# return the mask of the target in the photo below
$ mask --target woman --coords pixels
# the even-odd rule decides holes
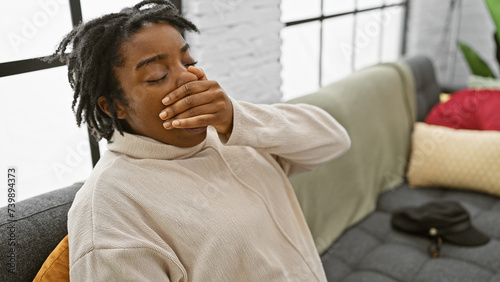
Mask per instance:
[[[344,128],[324,111],[309,105],[256,105],[231,99],[215,81],[210,81],[196,63],[180,32],[198,30],[193,24],[182,17],[169,1],[142,1],[131,8],[90,21],[74,29],[62,42],[54,56],[68,63],[70,83],[74,90],[74,104],[78,126],[83,121],[89,125],[97,138],[107,138],[109,151],[105,152],[87,181],[78,193],[69,213],[70,274],[73,281],[326,281],[318,254],[294,193],[287,177],[295,173],[310,170],[338,156],[349,148],[350,141]]]

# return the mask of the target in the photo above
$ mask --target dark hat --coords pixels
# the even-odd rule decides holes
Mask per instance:
[[[391,225],[396,229],[418,235],[434,237],[439,237],[448,242],[464,246],[477,246],[485,244],[489,241],[489,237],[484,234],[473,227],[471,223],[469,214],[459,203],[451,201],[441,201],[437,202],[433,202],[417,207],[412,207],[404,208],[393,213],[391,221]]]

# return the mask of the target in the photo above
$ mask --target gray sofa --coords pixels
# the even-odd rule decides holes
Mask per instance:
[[[67,234],[67,213],[73,201],[74,196],[83,184],[74,184],[74,185],[31,198],[17,203],[16,208],[15,226],[16,270],[16,274],[8,273],[6,265],[7,259],[1,261],[2,265],[0,273],[0,281],[33,281],[41,266],[52,251]],[[8,253],[8,238],[6,229],[11,223],[7,221],[7,207],[0,208],[0,229],[2,233],[0,240],[0,248],[3,259]]]
[[[454,281],[500,281],[500,198],[480,193],[437,188],[429,189],[412,189],[404,182],[396,187],[377,194],[373,203],[368,203],[371,212],[356,217],[348,223],[348,228],[341,227],[341,234],[331,236],[336,239],[323,249],[321,256],[329,281]],[[50,253],[67,233],[67,214],[74,196],[82,184],[75,185],[58,190],[17,203],[16,229],[17,273],[12,275],[5,270],[3,260],[0,281],[32,281],[41,266]],[[390,216],[393,211],[404,206],[421,204],[431,201],[444,199],[461,202],[470,213],[474,224],[493,239],[485,246],[471,248],[454,246],[449,244],[443,245],[440,258],[431,259],[427,250],[429,243],[427,239],[405,234],[394,230],[390,226]],[[413,73],[417,104],[416,114],[418,120],[422,120],[433,105],[437,103],[440,90],[435,78],[432,63],[424,57],[416,57],[405,60]],[[6,208],[0,208],[0,227],[3,233],[0,244],[1,255],[8,253],[8,239],[5,232],[8,225]],[[302,205],[312,204],[302,200],[305,192],[301,190],[296,192]],[[314,215],[309,213],[309,207],[303,206],[308,222]],[[306,184],[310,176],[304,175]],[[298,180],[293,180],[294,186]],[[391,109],[379,109],[385,111]]]
[[[361,222],[346,231],[322,256],[323,265],[329,281],[354,281],[387,282],[391,281],[454,282],[491,282],[500,281],[500,199],[486,194],[446,189],[418,189],[410,188],[406,183],[392,191],[383,192],[378,199],[376,210]],[[467,209],[472,218],[473,224],[491,238],[488,244],[477,247],[462,247],[444,243],[439,258],[431,258],[428,251],[430,241],[426,238],[410,235],[393,230],[390,225],[391,213],[397,209],[411,205],[420,205],[432,201],[445,200],[459,201]]]
[[[500,281],[500,197],[469,191],[435,187],[431,188],[413,188],[404,180],[402,184],[378,194],[375,210],[359,222],[343,231],[342,235],[322,254],[321,258],[329,281],[367,281],[371,282],[406,281],[445,282],[474,281]],[[428,250],[430,243],[429,238],[419,237],[394,230],[390,224],[391,214],[400,208],[423,205],[432,201],[442,201],[444,200],[458,201],[469,212],[473,225],[492,239],[486,245],[475,247],[463,247],[444,242],[439,258],[431,258]],[[410,66],[415,80],[417,112],[417,120],[422,121],[438,99],[441,90],[436,81],[432,64],[429,60],[423,57],[414,57],[404,61]]]

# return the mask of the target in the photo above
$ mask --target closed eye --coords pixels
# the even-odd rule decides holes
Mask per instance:
[[[165,75],[158,79],[150,80],[145,81],[148,83],[154,83],[159,82],[163,80],[167,77],[168,74],[165,74]]]
[[[190,66],[194,66],[192,67],[196,66],[197,63],[198,65],[198,61],[195,61],[195,62],[187,64],[184,66],[187,68]]]

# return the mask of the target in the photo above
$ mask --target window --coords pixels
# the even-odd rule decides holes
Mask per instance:
[[[92,166],[88,134],[86,128],[78,128],[71,110],[72,92],[67,79],[67,70],[60,62],[48,63],[42,62],[38,58],[52,54],[63,36],[71,30],[73,24],[81,20],[80,6],[78,1],[70,0],[28,0],[8,3],[8,8],[0,9],[0,18],[4,19],[0,32],[3,38],[8,38],[0,43],[0,88],[3,92],[0,96],[0,130],[1,134],[0,141],[1,148],[0,169],[5,170],[10,166],[16,166],[18,170],[17,201],[25,199],[84,180],[89,176]],[[0,193],[0,207],[7,204],[5,193]],[[6,174],[1,172],[0,181],[6,184]]]
[[[0,33],[2,36],[0,43],[0,63],[39,57],[51,54],[54,50],[55,44],[71,29],[71,16],[69,6],[69,1],[44,0],[40,1],[34,0],[24,0],[22,1],[11,1],[0,4],[0,17],[2,20],[0,27]]]
[[[282,12],[281,19],[285,26],[281,33],[283,43],[281,59],[283,83],[281,87],[284,101],[316,91],[321,87],[343,78],[355,70],[377,63],[397,60],[404,51],[404,27],[406,19],[407,0],[347,0],[343,1],[323,0],[302,1],[298,0],[282,0],[281,8]]]
[[[18,170],[17,202],[46,192],[67,186],[87,178],[99,157],[99,147],[104,148],[105,140],[98,144],[89,135],[86,127],[78,128],[71,107],[73,93],[67,79],[67,69],[60,62],[46,63],[38,58],[52,54],[63,36],[69,32],[73,26],[83,20],[88,20],[129,5],[135,5],[139,0],[127,0],[119,2],[108,0],[23,0],[0,4],[0,18],[3,22],[0,26],[0,34],[5,40],[0,41],[0,169],[0,183],[7,183],[7,175],[6,171],[9,166],[16,166]],[[7,195],[4,190],[0,195],[0,206],[7,205]],[[180,8],[180,0],[171,1]]]
[[[0,155],[1,177],[6,177],[5,169],[13,164],[18,170],[18,189],[17,193],[18,201],[52,190],[64,187],[86,179],[91,172],[92,164],[86,127],[78,128],[71,107],[73,93],[67,81],[67,68],[63,66],[0,78],[0,88],[3,92],[0,96],[0,114],[2,121],[0,125],[1,139]],[[6,205],[6,198],[2,198],[2,206]],[[6,193],[1,193],[1,197],[6,197]],[[5,178],[2,183],[6,183]]]

